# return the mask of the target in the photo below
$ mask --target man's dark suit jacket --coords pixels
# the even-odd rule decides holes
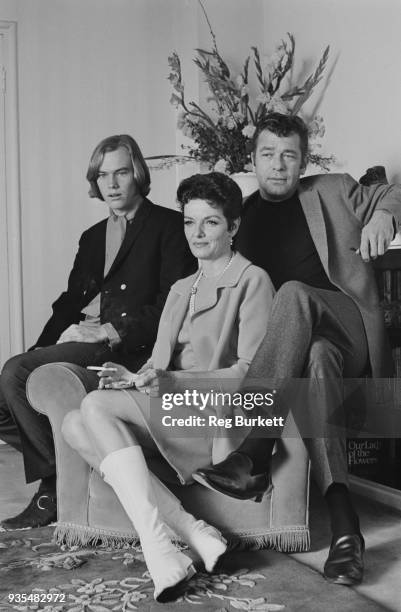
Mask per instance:
[[[149,353],[156,338],[159,320],[169,289],[175,281],[192,273],[196,268],[196,263],[190,252],[184,235],[182,215],[175,211],[155,205],[145,198],[132,222],[127,225],[126,235],[118,253],[107,275],[103,277],[105,258],[105,246],[107,218],[84,231],[79,242],[79,248],[68,282],[68,288],[52,305],[53,313],[33,348],[48,346],[56,343],[61,333],[70,325],[83,319],[81,312],[100,291],[101,295],[101,323],[111,322],[123,341],[116,348],[116,360],[129,366],[139,353]]]

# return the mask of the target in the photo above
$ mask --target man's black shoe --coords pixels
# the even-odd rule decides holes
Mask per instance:
[[[38,491],[33,497],[28,506],[18,515],[0,522],[1,527],[7,530],[12,530],[30,528],[43,527],[57,520],[57,499],[54,493]]]
[[[324,576],[330,582],[349,586],[353,586],[358,584],[362,581],[364,568],[363,559],[363,555],[365,548],[364,540],[361,534],[354,534],[350,535],[344,535],[337,538],[333,538],[327,560],[324,567]]]
[[[224,461],[209,467],[199,469],[191,475],[196,481],[211,489],[235,498],[243,500],[253,499],[257,502],[261,501],[263,494],[269,487],[270,483],[267,473],[252,475],[253,462],[245,453],[233,451]]]

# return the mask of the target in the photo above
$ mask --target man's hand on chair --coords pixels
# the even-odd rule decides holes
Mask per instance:
[[[356,254],[360,254],[363,261],[368,262],[372,259],[375,259],[379,256],[383,255],[387,250],[394,236],[394,231],[393,216],[389,211],[383,210],[379,210],[374,212],[370,221],[362,228],[360,247],[356,250]]]
[[[94,343],[103,342],[107,340],[108,338],[107,334],[101,326],[90,328],[76,324],[72,324],[61,334],[57,342],[57,344],[68,342],[81,342]]]

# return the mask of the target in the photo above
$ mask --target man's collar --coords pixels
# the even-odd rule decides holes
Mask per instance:
[[[259,191],[260,190],[257,190],[251,194],[247,197],[243,199],[243,209],[244,211],[248,209],[250,205],[251,205],[258,201]]]
[[[110,208],[109,207],[110,215],[113,219],[113,220],[117,220],[120,217],[125,217],[126,221],[128,222],[132,220],[135,216],[139,209],[143,203],[144,199],[135,206],[135,207],[123,215],[118,215]]]
[[[297,190],[290,197],[278,202],[274,201],[270,201],[263,197],[263,196],[258,189],[243,200],[243,205],[244,211],[250,207],[248,206],[262,207],[264,202],[274,204],[291,200],[293,198],[299,198],[299,192],[301,188],[301,184],[298,184]]]

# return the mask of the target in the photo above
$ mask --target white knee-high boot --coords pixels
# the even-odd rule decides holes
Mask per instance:
[[[157,601],[164,602],[176,598],[175,589],[179,583],[190,578],[195,572],[191,558],[176,549],[172,543],[167,533],[166,527],[161,518],[148,469],[141,448],[137,446],[131,446],[111,453],[104,458],[100,465],[100,469],[105,481],[113,488],[126,512],[133,524],[138,534],[147,566],[155,586],[154,597]]]
[[[202,520],[198,520],[184,509],[179,500],[155,475],[151,473],[151,478],[158,505],[161,510],[163,518],[169,527],[192,548],[197,552],[204,562],[205,567],[208,572],[212,572],[218,560],[227,551],[227,543],[219,531],[215,528]]]

